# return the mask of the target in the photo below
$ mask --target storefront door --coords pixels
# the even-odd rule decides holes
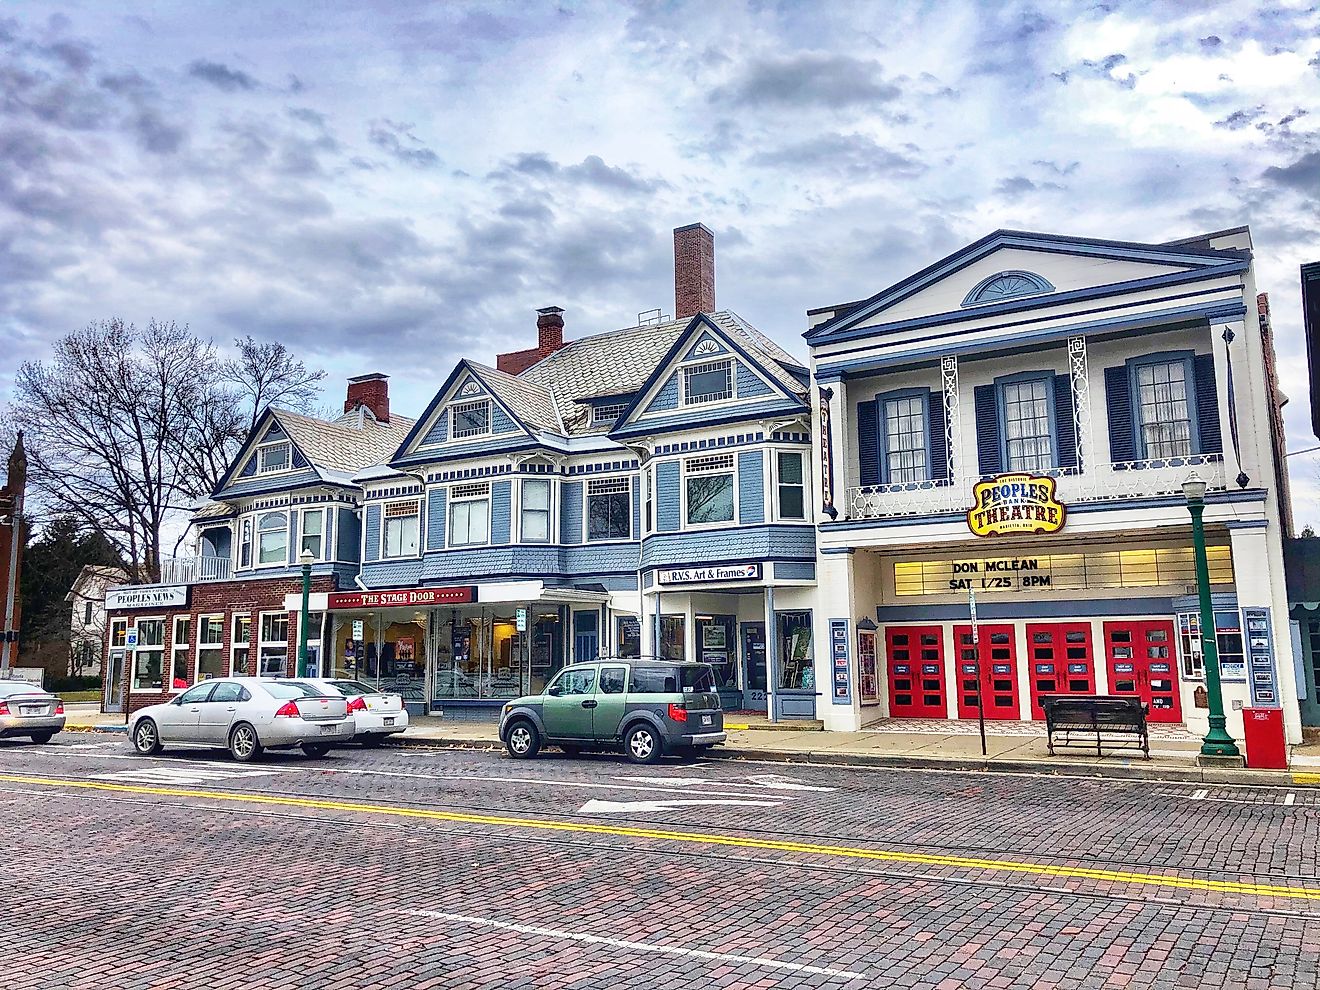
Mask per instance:
[[[123,677],[125,662],[125,650],[110,650],[108,663],[104,666],[105,678],[103,704],[103,711],[107,713],[123,713]]]
[[[890,716],[894,718],[926,718],[943,719],[948,717],[944,673],[944,652],[941,626],[888,626],[885,631]]]
[[[1171,620],[1106,621],[1104,631],[1110,690],[1113,695],[1139,697],[1149,706],[1149,721],[1175,723],[1182,721],[1178,678],[1172,649],[1174,628]]]
[[[1040,699],[1053,695],[1095,695],[1095,673],[1090,623],[1082,622],[1068,623],[1045,623],[1027,624],[1026,631],[1028,650],[1029,676],[1033,719],[1042,720],[1045,714]]]
[[[746,688],[745,703],[751,706],[764,706],[766,702],[767,676],[767,664],[765,626],[765,622],[744,622],[742,626],[744,677]]]
[[[598,625],[599,613],[594,611],[578,611],[573,613],[574,647],[573,662],[585,662],[595,660],[598,655]]]
[[[1020,718],[1016,663],[1015,630],[1012,625],[982,624],[978,628],[977,643],[973,643],[971,626],[955,626],[954,631],[957,654],[958,713],[961,719],[974,719],[978,717],[978,696],[984,706],[984,717],[988,720],[1012,720]]]

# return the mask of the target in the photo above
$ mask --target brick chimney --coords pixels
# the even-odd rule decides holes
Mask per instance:
[[[373,373],[349,379],[344,411],[349,412],[363,406],[370,410],[379,423],[389,423],[389,402],[388,375]]]
[[[562,315],[565,310],[556,306],[537,309],[538,343],[536,347],[513,352],[498,354],[496,360],[497,369],[515,376],[564,346],[563,334],[564,322]]]
[[[674,229],[675,319],[687,319],[699,313],[711,313],[715,311],[714,233],[702,223],[697,223]]]

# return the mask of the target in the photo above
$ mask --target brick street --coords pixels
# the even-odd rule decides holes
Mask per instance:
[[[336,751],[323,761],[275,753],[256,765],[236,765],[221,753],[170,751],[153,758],[136,757],[122,740],[69,733],[45,747],[0,742],[0,812],[11,840],[0,871],[8,950],[25,964],[7,971],[8,988],[348,988],[863,987],[979,988],[1314,987],[1320,984],[1319,792],[732,762],[629,764],[614,755],[569,760],[553,750],[526,764],[484,752],[401,749]]]

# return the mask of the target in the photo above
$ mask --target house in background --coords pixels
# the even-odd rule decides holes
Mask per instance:
[[[67,674],[71,677],[98,677],[102,675],[106,625],[105,598],[108,587],[122,585],[129,577],[122,568],[101,565],[84,565],[65,599],[71,606],[69,656]]]

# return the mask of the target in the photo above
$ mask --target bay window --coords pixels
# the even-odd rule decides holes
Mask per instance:
[[[684,463],[686,515],[687,525],[696,526],[733,521],[735,498],[734,463],[732,454],[722,454],[689,459]]]
[[[449,492],[449,545],[454,547],[486,545],[489,541],[490,485],[484,482],[452,486]]]
[[[420,536],[420,500],[407,500],[387,503],[383,506],[382,540],[381,557],[386,558],[417,556]]]
[[[241,570],[252,567],[253,519],[245,518],[241,521],[238,566]]]
[[[631,482],[629,478],[593,479],[587,483],[587,537],[588,541],[627,539],[631,536]]]

